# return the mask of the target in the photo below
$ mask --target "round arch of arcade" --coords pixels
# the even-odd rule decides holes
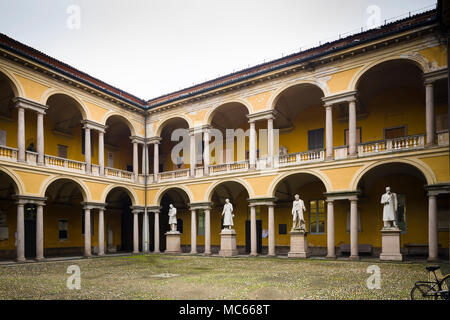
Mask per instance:
[[[206,202],[210,202],[212,201],[212,197],[217,186],[224,183],[230,182],[234,182],[239,184],[243,186],[243,187],[247,192],[249,196],[249,198],[254,198],[255,195],[253,189],[250,184],[246,181],[242,179],[238,178],[233,179],[221,180],[220,180],[210,185],[205,193],[204,200]]]
[[[63,95],[68,97],[75,101],[82,116],[82,120],[87,120],[91,118],[91,116],[89,110],[86,106],[83,101],[74,95],[69,92],[60,89],[54,88],[50,88],[44,92],[40,99],[39,103],[43,105],[46,105],[48,101],[52,96],[57,95]]]
[[[106,200],[111,191],[115,189],[120,189],[126,192],[128,196],[129,196],[133,206],[136,206],[138,202],[138,197],[134,190],[124,185],[112,184],[107,187],[103,192],[101,198],[101,203],[106,203]]]
[[[349,83],[348,87],[348,91],[353,91],[357,90],[360,80],[364,77],[365,73],[369,71],[373,68],[383,63],[396,60],[400,61],[409,62],[419,68],[423,73],[430,71],[426,59],[417,54],[416,55],[400,56],[401,55],[387,57],[364,65],[361,69],[356,72]]]
[[[19,176],[17,176],[14,172],[3,166],[0,166],[0,173],[2,173],[8,176],[14,183],[13,183],[16,194],[20,195],[24,195],[25,191],[25,187],[22,181]]]
[[[159,121],[156,129],[154,133],[154,136],[161,137],[161,134],[164,128],[167,124],[170,121],[178,118],[179,119],[186,121],[186,124],[187,122],[189,128],[192,128],[193,126],[192,120],[188,117],[186,115],[180,114],[173,114],[175,115],[171,115],[167,116]]]
[[[109,111],[109,112],[105,114],[103,118],[101,124],[105,126],[109,118],[116,116],[119,118],[126,124],[130,131],[131,135],[132,136],[136,136],[136,133],[137,131],[135,127],[132,122],[128,120],[125,116],[115,111]]]
[[[275,179],[274,179],[270,185],[267,193],[268,197],[275,197],[275,195],[276,189],[280,182],[289,177],[293,175],[302,174],[308,174],[313,176],[323,183],[324,187],[325,185],[326,192],[331,192],[332,190],[332,185],[329,179],[326,175],[319,171],[309,170],[301,170],[299,171],[291,172],[287,172],[279,176]]]
[[[312,85],[318,88],[322,91],[323,95],[325,96],[329,95],[329,89],[326,83],[321,82],[316,80],[297,80],[299,81],[290,82],[277,89],[275,92],[273,92],[267,103],[267,105],[266,109],[269,110],[274,110],[281,95],[287,90],[296,86],[307,85]]]
[[[218,110],[223,106],[227,104],[239,104],[243,106],[247,109],[249,115],[253,113],[253,109],[251,105],[248,101],[241,99],[232,99],[228,101],[222,101],[219,103],[213,106],[209,109],[205,115],[203,123],[203,125],[211,125],[212,120],[217,110]]]
[[[189,203],[192,203],[194,198],[190,190],[186,187],[182,185],[178,185],[176,186],[170,186],[160,189],[157,193],[155,197],[155,201],[154,204],[155,206],[159,206],[163,197],[168,191],[176,189],[182,190],[188,197],[189,201]]]
[[[78,186],[79,186],[83,199],[84,202],[92,202],[92,196],[89,190],[85,184],[79,179],[68,176],[52,176],[45,180],[40,189],[39,196],[41,197],[45,197],[46,192],[49,186],[54,182],[60,180],[69,180],[73,182]]]
[[[431,185],[436,183],[436,178],[433,172],[426,164],[419,160],[394,159],[390,160],[379,161],[371,164],[368,164],[360,169],[355,175],[352,180],[350,186],[350,191],[356,191],[359,183],[366,173],[375,168],[382,165],[399,163],[406,164],[410,165],[418,170],[422,173],[426,180],[427,184]]]
[[[23,92],[25,92],[21,84],[10,72],[5,69],[1,67],[0,68],[0,74],[4,75],[4,76],[9,82],[11,89],[16,97],[19,97],[26,98],[25,93]]]

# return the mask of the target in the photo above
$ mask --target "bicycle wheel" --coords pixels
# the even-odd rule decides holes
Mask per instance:
[[[435,295],[431,285],[429,284],[416,284],[411,291],[411,299],[414,300],[436,300],[437,296]]]
[[[446,300],[450,300],[450,274],[448,274],[440,281],[439,286],[440,290],[445,290],[446,287],[447,289],[447,291],[445,292],[441,291],[441,296],[440,294],[441,299]]]

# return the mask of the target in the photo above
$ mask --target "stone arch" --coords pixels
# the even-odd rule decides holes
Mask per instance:
[[[6,79],[9,82],[11,89],[16,97],[21,97],[25,98],[24,90],[20,82],[8,71],[2,67],[0,65],[0,74],[2,74]]]
[[[226,101],[222,101],[209,109],[204,118],[204,125],[211,125],[212,120],[216,111],[222,107],[223,105],[230,104],[234,103],[243,105],[247,110],[249,115],[253,113],[252,105],[251,107],[250,103],[242,99],[231,99],[233,100]]]
[[[430,167],[429,168],[426,164],[419,160],[396,159],[392,159],[388,160],[378,161],[367,165],[360,169],[354,176],[350,185],[350,191],[356,191],[358,187],[359,183],[366,173],[373,169],[382,165],[389,164],[399,163],[403,164],[407,164],[413,167],[419,171],[424,177],[427,183],[427,184],[431,185],[436,183],[436,178]]]
[[[266,109],[270,110],[274,110],[277,103],[282,94],[287,90],[291,88],[296,86],[307,85],[312,85],[318,87],[322,92],[324,97],[325,96],[329,95],[329,90],[326,84],[320,82],[316,80],[296,80],[298,81],[288,83],[279,88],[274,92],[272,94],[269,100],[268,100]]]
[[[49,186],[54,182],[58,180],[69,180],[73,182],[78,186],[83,198],[84,203],[85,202],[92,202],[92,196],[88,188],[87,187],[80,179],[68,176],[52,176],[54,177],[49,177],[43,184],[40,189],[40,197],[45,197],[46,192]]]
[[[25,187],[22,181],[14,172],[3,166],[0,166],[0,173],[2,173],[8,176],[13,182],[14,189],[15,193],[19,195],[23,195],[25,192]]]
[[[114,111],[111,111],[106,114],[105,115],[102,121],[102,125],[106,125],[108,119],[114,116],[116,116],[120,118],[128,127],[132,136],[136,136],[136,133],[137,131],[135,127],[132,122],[128,120],[125,116],[119,113]]]
[[[189,200],[189,203],[192,203],[194,198],[192,194],[188,188],[182,185],[178,185],[176,186],[170,186],[163,188],[159,190],[155,197],[155,204],[156,206],[160,206],[163,196],[169,191],[174,189],[178,189],[184,192],[187,196]]]
[[[277,178],[273,180],[269,187],[268,193],[268,197],[275,197],[275,194],[278,184],[290,176],[298,174],[308,174],[313,176],[317,178],[325,186],[326,192],[331,192],[332,188],[331,183],[328,177],[321,172],[310,170],[302,170],[293,172],[290,171],[278,176]]]
[[[115,189],[120,189],[124,191],[129,196],[133,206],[136,206],[138,202],[138,198],[134,190],[124,185],[112,184],[107,187],[103,192],[101,198],[101,202],[106,204],[106,200],[111,191]]]
[[[349,91],[353,91],[357,90],[359,82],[363,78],[365,74],[373,68],[383,63],[390,61],[400,60],[409,62],[417,67],[424,73],[429,71],[428,65],[426,61],[422,56],[417,54],[413,55],[399,55],[387,57],[370,63],[362,67],[359,71],[355,73],[349,84],[348,89]]]
[[[77,97],[69,92],[62,90],[54,88],[50,88],[43,93],[39,102],[44,105],[46,105],[48,101],[52,96],[57,95],[62,95],[66,96],[75,101],[75,103],[77,106],[82,116],[82,119],[85,120],[90,119],[90,113],[88,109],[82,100]]]
[[[212,201],[212,197],[216,188],[217,187],[221,184],[229,182],[234,182],[240,184],[247,192],[249,196],[249,198],[254,198],[254,192],[252,188],[249,183],[244,180],[239,178],[234,179],[220,180],[210,185],[205,193],[204,201],[206,202],[210,202]]]
[[[155,131],[155,136],[160,137],[161,137],[161,134],[164,128],[170,120],[179,119],[183,120],[188,124],[188,128],[192,128],[192,122],[190,118],[185,115],[182,115],[178,114],[176,115],[172,115],[168,116],[161,120],[159,122]]]

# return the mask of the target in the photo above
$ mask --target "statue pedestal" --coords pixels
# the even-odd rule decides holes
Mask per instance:
[[[221,233],[220,232],[221,238],[221,244],[219,254],[221,256],[234,256],[238,255],[238,251],[236,245],[236,234],[235,230],[223,229]]]
[[[291,234],[290,243],[290,250],[288,254],[289,259],[290,258],[308,258],[309,256],[307,240],[307,232],[303,230],[293,230],[289,233]]]
[[[166,233],[165,232],[166,238],[166,248],[165,253],[174,254],[176,254],[181,253],[180,240],[180,236],[181,236],[180,232],[176,231],[170,231]]]
[[[400,236],[401,230],[397,228],[384,228],[381,230],[382,236],[382,252],[380,255],[380,260],[391,261],[402,261],[403,259],[402,255],[400,251]]]

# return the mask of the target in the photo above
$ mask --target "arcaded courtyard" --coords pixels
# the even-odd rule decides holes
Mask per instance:
[[[269,299],[407,299],[415,281],[427,279],[426,263],[416,262],[390,263],[381,263],[377,260],[371,260],[354,262],[341,260],[303,260],[259,257],[253,258],[246,257],[230,258],[191,256],[146,255],[137,255],[35,263],[0,265],[0,299]],[[74,265],[78,266],[81,273],[80,289],[68,289],[67,283],[72,274],[67,273],[68,267]],[[367,272],[368,266],[379,266],[381,276],[380,289],[368,288],[367,281],[373,274]],[[448,273],[450,268],[449,264],[441,264],[442,272]],[[376,281],[370,281],[372,287],[376,286]],[[69,281],[72,286],[76,283]]]

